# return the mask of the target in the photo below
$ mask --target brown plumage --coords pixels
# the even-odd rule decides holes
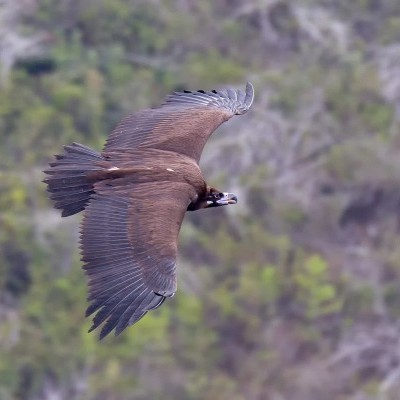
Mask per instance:
[[[204,145],[211,134],[219,125],[233,116],[245,113],[251,105],[254,93],[252,85],[248,82],[245,92],[230,90],[207,92],[203,91],[175,93],[169,96],[161,107],[137,112],[122,120],[109,137],[101,154],[83,145],[75,143],[64,147],[65,151],[44,171],[48,176],[44,181],[56,208],[62,209],[62,216],[68,216],[85,210],[81,230],[82,259],[89,283],[89,306],[85,315],[95,314],[91,330],[104,323],[100,335],[101,339],[113,330],[118,334],[128,326],[134,324],[150,310],[155,309],[176,292],[176,273],[177,239],[185,211],[237,203],[236,196],[209,187],[204,180],[198,164]]]

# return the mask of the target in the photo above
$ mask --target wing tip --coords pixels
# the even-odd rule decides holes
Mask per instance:
[[[221,91],[213,90],[209,91],[201,90],[194,91],[186,90],[174,92],[167,97],[163,105],[180,106],[180,105],[189,106],[221,107],[229,109],[234,114],[238,115],[246,113],[252,105],[254,98],[254,87],[251,82],[247,81],[245,91],[241,90],[234,90],[230,88],[227,88]]]
[[[253,84],[249,81],[247,81],[246,84],[245,95],[244,102],[246,105],[248,110],[250,108],[253,102],[254,98],[254,88]]]
[[[148,312],[156,309],[164,303],[166,296],[153,292],[151,292],[152,297],[149,302],[145,307],[134,310],[131,315],[128,314],[129,318],[123,318],[124,314],[126,314],[126,309],[121,318],[120,316],[114,321],[112,321],[112,314],[105,318],[96,319],[96,315],[93,319],[92,325],[87,332],[90,333],[102,325],[100,332],[98,337],[100,341],[114,330],[114,336],[118,336],[128,327],[135,324],[145,316]],[[95,304],[92,304],[86,309],[85,318],[91,315],[100,308]],[[167,296],[168,298],[174,294],[171,294]],[[149,298],[148,294],[145,299]]]

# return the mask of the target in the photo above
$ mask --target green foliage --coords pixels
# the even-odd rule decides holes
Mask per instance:
[[[215,50],[211,50],[206,53],[194,53],[189,56],[186,61],[186,69],[187,77],[196,77],[199,83],[208,80],[210,68],[213,72],[213,77],[210,83],[213,84],[220,84],[235,81],[243,80],[244,72],[240,65],[234,64],[231,60],[227,60],[219,53]]]
[[[335,312],[340,311],[342,305],[336,289],[333,285],[329,283],[328,268],[327,262],[317,255],[311,255],[305,262],[303,268],[296,271],[294,281],[297,287],[299,303],[303,305],[305,309],[305,316],[310,320]]]
[[[380,83],[376,69],[360,64],[357,59],[351,60],[343,66],[343,75],[330,75],[331,86],[328,86],[326,95],[328,108],[337,119],[347,124],[348,128],[347,134],[353,135],[370,133],[372,134],[388,132],[393,118],[393,110],[388,105],[382,97],[380,91]]]
[[[372,397],[390,372],[386,358],[383,363],[377,358],[391,347],[377,351],[376,370],[359,368],[320,379],[320,373],[343,347],[347,348],[352,328],[371,333],[365,322],[380,320],[379,327],[394,327],[400,315],[399,294],[400,273],[396,203],[398,188],[398,118],[395,100],[389,98],[379,61],[399,41],[399,2],[392,0],[323,2],[319,0],[292,2],[222,2],[111,0],[40,0],[20,11],[17,33],[29,36],[46,31],[43,54],[32,58],[23,54],[0,87],[0,400],[43,399],[53,390],[61,397],[74,400],[179,399],[291,399]],[[95,333],[87,334],[91,320],[84,318],[87,284],[77,250],[79,218],[63,220],[50,207],[40,173],[53,154],[59,153],[63,145],[76,141],[101,149],[106,135],[124,115],[141,108],[158,105],[167,92],[178,89],[210,89],[216,86],[240,84],[248,78],[256,84],[255,108],[245,118],[231,121],[232,142],[227,131],[208,167],[216,186],[239,186],[245,200],[231,213],[213,209],[187,218],[181,234],[182,273],[178,294],[117,338],[109,337],[99,344]],[[339,214],[362,187],[382,187],[391,195],[379,207],[373,221],[364,226],[339,227]],[[345,41],[344,50],[334,50],[326,38],[330,22],[339,39]],[[334,144],[320,156],[306,157],[327,144]],[[374,281],[370,278],[378,265],[382,274]],[[389,89],[397,88],[393,72]],[[321,28],[321,10],[328,14]],[[379,306],[385,310],[384,318],[376,313]],[[323,197],[321,187],[332,188]],[[399,360],[391,354],[393,367]]]

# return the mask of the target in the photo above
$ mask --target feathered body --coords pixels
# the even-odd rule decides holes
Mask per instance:
[[[89,291],[87,315],[96,313],[91,330],[104,323],[100,336],[102,338],[114,329],[116,334],[136,322],[149,311],[159,306],[176,291],[176,271],[177,239],[185,211],[236,203],[236,196],[221,192],[207,185],[198,164],[205,143],[215,129],[234,115],[246,112],[253,101],[253,87],[248,82],[246,92],[230,90],[206,92],[205,91],[173,93],[160,108],[138,111],[122,120],[109,136],[103,151],[99,153],[86,146],[75,143],[65,147],[64,153],[56,156],[56,160],[50,163],[50,168],[44,171],[48,176],[45,181],[56,208],[62,209],[62,216],[69,216],[84,210],[84,216],[81,229],[81,245],[83,266],[88,277]]]

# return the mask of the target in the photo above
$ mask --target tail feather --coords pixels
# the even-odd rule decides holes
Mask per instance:
[[[61,201],[65,199],[67,202],[69,199],[76,198],[80,198],[87,194],[89,195],[92,194],[93,188],[92,186],[89,186],[84,189],[86,190],[70,191],[64,192],[63,190],[61,191],[53,191],[51,195],[51,199],[55,201]]]
[[[84,185],[80,184],[82,185],[69,187],[69,186],[65,187],[65,186],[58,188],[56,188],[51,191],[52,195],[51,195],[53,199],[61,198],[82,194],[91,190],[92,190],[92,185]]]
[[[51,188],[49,185],[48,190],[50,193],[54,189],[59,189],[71,187],[78,187],[87,184],[88,180],[86,174],[79,174],[75,175],[71,174],[67,175],[68,174],[60,174],[60,176],[52,176],[44,179],[43,181],[47,184],[51,184]],[[53,173],[48,170],[43,171],[49,175]]]
[[[93,187],[94,181],[87,176],[88,172],[103,170],[105,167],[97,165],[99,161],[104,161],[102,155],[88,147],[74,142],[72,145],[64,146],[64,153],[55,156],[56,160],[49,163],[50,167],[43,172],[49,176],[43,180],[48,186],[47,190],[50,194],[49,196],[55,203],[55,208],[62,209],[62,216],[64,217],[72,215],[84,210],[91,196],[94,192]]]

